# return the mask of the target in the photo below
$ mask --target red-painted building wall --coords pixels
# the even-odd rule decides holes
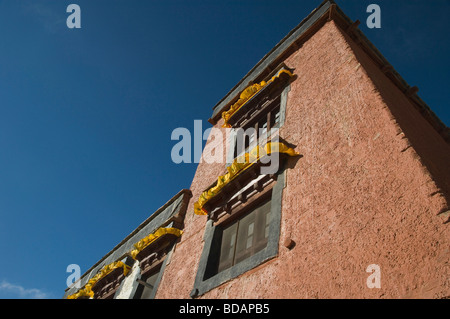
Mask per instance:
[[[198,297],[200,298],[440,298],[450,296],[449,256],[450,238],[448,219],[450,192],[450,146],[419,110],[413,99],[404,92],[349,33],[331,19],[309,35],[298,49],[283,60],[286,66],[295,70],[296,78],[290,85],[287,102],[285,123],[279,135],[296,146],[295,150],[303,156],[286,172],[286,187],[283,192],[281,229],[278,256]],[[212,164],[200,163],[190,188],[193,194],[186,214],[184,232],[165,269],[155,298],[190,298],[204,244],[204,233],[208,216],[195,216],[193,205],[203,191],[225,172],[225,164]],[[365,271],[370,264],[379,265],[381,273],[381,288],[368,288],[366,281],[370,274]],[[295,241],[295,248],[289,249],[284,246],[286,238]],[[219,120],[213,127],[221,128],[223,121]]]

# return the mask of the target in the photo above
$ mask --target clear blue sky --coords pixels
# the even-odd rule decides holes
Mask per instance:
[[[66,287],[66,266],[78,263],[84,272],[182,188],[189,188],[197,165],[191,164],[174,165],[169,152],[175,143],[170,138],[172,130],[178,127],[193,128],[194,119],[204,120],[204,128],[215,104],[276,44],[319,4],[321,0],[249,1],[143,0],[0,0],[0,251],[0,298],[61,298]],[[420,89],[419,95],[446,124],[450,125],[449,91],[450,57],[449,29],[450,2],[445,0],[421,1],[342,0],[337,3],[351,19],[361,21],[361,29],[410,85],[417,85]],[[382,29],[370,30],[366,27],[366,6],[371,3],[380,4],[382,11]],[[81,6],[82,29],[68,29],[66,8],[72,2]]]

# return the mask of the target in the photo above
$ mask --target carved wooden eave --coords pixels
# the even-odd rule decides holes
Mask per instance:
[[[249,151],[249,152],[239,156],[235,159],[231,165],[227,167],[227,172],[225,175],[219,176],[215,184],[214,184],[202,193],[199,198],[194,204],[194,213],[198,215],[208,215],[213,208],[207,209],[206,207],[212,199],[222,198],[226,198],[229,191],[236,187],[240,190],[240,186],[244,185],[242,179],[241,175],[246,176],[248,171],[260,166],[263,163],[272,163],[271,155],[276,154],[281,157],[284,154],[294,157],[301,155],[285,143],[281,142],[276,142],[270,141],[262,146],[258,144]],[[259,173],[259,170],[254,171]]]
[[[169,233],[167,233],[158,238],[153,242],[138,253],[135,257],[136,260],[139,261],[139,265],[141,270],[141,274],[144,276],[150,271],[160,266],[173,246],[176,242],[178,240],[179,236]]]
[[[266,192],[266,191],[272,189],[273,183],[277,181],[277,177],[274,173],[269,175],[261,175],[255,178],[250,180],[247,185],[234,194],[227,197],[222,197],[218,200],[216,204],[216,208],[209,213],[208,218],[215,222],[227,216],[231,216],[235,208],[245,203],[254,197]],[[209,204],[213,207],[214,203]],[[232,185],[228,187],[233,187]],[[240,188],[236,188],[235,190]]]
[[[255,84],[252,84],[243,90],[238,99],[230,108],[222,113],[222,116],[224,120],[224,127],[231,127],[240,120],[252,117],[254,112],[260,110],[267,100],[271,99],[275,96],[280,94],[286,83],[295,78],[294,71],[283,64],[271,77],[270,80]]]
[[[182,232],[187,206],[192,195],[191,191],[187,189],[183,189],[161,207],[142,223],[130,234],[117,245],[101,259],[83,274],[78,283],[82,288],[78,288],[74,285],[67,287],[64,298],[72,299],[95,298],[106,298],[111,297],[111,292],[110,288],[115,289],[117,284],[123,279],[123,275],[119,277],[114,269],[116,267],[122,267],[125,276],[129,269],[130,264],[123,265],[123,261],[144,249],[149,244],[159,236],[166,232],[174,231],[179,237]],[[154,229],[161,230],[154,237],[149,237]]]
[[[122,281],[125,277],[124,273],[122,268],[117,268],[94,284],[91,289],[94,293],[95,299],[108,299],[113,298],[116,291]]]
[[[220,120],[221,114],[231,106],[236,101],[238,94],[251,84],[259,82],[266,78],[281,64],[290,56],[295,52],[326,23],[333,20],[351,39],[366,52],[373,61],[386,75],[405,95],[412,102],[414,106],[442,137],[448,143],[450,143],[450,128],[446,126],[423,100],[417,94],[418,90],[408,84],[371,42],[367,38],[358,27],[359,21],[353,21],[345,15],[345,14],[333,0],[325,0],[315,9],[297,26],[290,32],[269,52],[214,106],[212,115],[209,121],[213,126]]]
[[[219,195],[212,198],[203,206],[209,212],[207,217],[215,222],[227,215],[230,215],[236,207],[247,202],[251,198],[265,192],[273,186],[273,183],[277,181],[277,171],[270,174],[261,174],[261,168],[267,165],[262,163],[267,163],[266,158],[263,157],[248,169],[243,172],[223,187]],[[291,156],[286,154],[280,153],[279,164],[281,169],[286,159]]]

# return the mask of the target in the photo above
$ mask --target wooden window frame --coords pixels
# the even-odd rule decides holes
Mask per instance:
[[[285,173],[284,164],[282,164],[279,171],[272,176],[272,181],[265,186],[261,183],[256,182],[249,190],[259,189],[251,198],[244,198],[247,196],[234,196],[236,206],[228,210],[226,205],[222,208],[218,207],[218,212],[212,212],[209,216],[205,230],[203,251],[200,259],[194,286],[190,294],[192,298],[199,296],[232,279],[237,277],[269,260],[275,258],[278,254],[281,223],[282,206],[281,208],[283,190],[285,186]],[[230,224],[251,208],[251,205],[256,205],[258,199],[263,200],[263,196],[271,196],[271,220],[269,226],[267,246],[262,250],[225,270],[217,273],[217,267],[220,251],[217,247],[217,243],[220,239],[223,227]]]
[[[120,267],[115,269],[107,275],[99,280],[95,284],[92,288],[94,295],[93,299],[113,299],[125,277],[122,267]],[[129,264],[131,263],[129,260],[125,262]]]
[[[154,284],[151,288],[151,290],[149,294],[150,297],[144,299],[152,299],[155,294],[157,289],[158,289],[158,278],[160,277],[163,270],[163,262],[158,262],[158,263],[154,265],[143,274],[137,279],[138,285],[134,294],[133,299],[142,299],[142,295],[144,294],[145,288],[150,285],[147,282],[148,279],[153,276],[157,276],[154,278],[155,282]]]
[[[220,193],[208,201],[204,207],[209,213],[204,235],[203,249],[193,288],[190,295],[194,298],[256,267],[278,255],[281,223],[282,206],[281,208],[283,190],[285,186],[285,176],[284,161],[281,161],[277,174],[262,175],[258,173],[263,162],[259,161],[237,176],[229,183],[221,189]],[[279,109],[279,117],[277,128],[281,128],[284,124],[286,116],[287,99],[292,78],[284,76],[277,81],[270,83],[253,96],[227,120],[232,129],[228,139],[227,166],[231,165],[235,158],[243,152],[235,152],[236,146],[236,132],[238,128],[254,127],[256,132],[256,144],[260,145],[279,137],[272,133],[272,121],[275,117],[274,110]],[[268,226],[268,235],[266,247],[229,267],[219,272],[218,266],[221,248],[216,244],[222,242],[221,238],[225,226],[230,224],[251,211],[251,205],[256,205],[258,199],[270,195],[270,222]],[[259,124],[265,121],[268,125],[264,136],[259,136]],[[292,71],[283,64],[270,74],[275,76],[282,68]],[[247,186],[256,180],[249,189]],[[260,138],[268,138],[261,142]]]
[[[252,256],[267,246],[268,239],[266,237],[262,238],[261,236],[262,230],[262,219],[264,219],[264,227],[266,224],[266,216],[262,217],[262,213],[255,210],[269,204],[269,214],[270,212],[270,206],[271,198],[270,194],[271,188],[253,199],[249,204],[239,208],[237,212],[218,225],[218,231],[222,232],[221,251],[219,256],[217,273],[235,265],[247,258]],[[255,217],[252,243],[251,247],[239,252],[237,248],[241,241],[243,221],[251,216]],[[222,253],[224,241],[223,240],[223,234],[232,227],[236,227],[234,234],[233,252],[230,259],[222,260]]]
[[[270,117],[273,110],[279,107],[279,121],[278,128],[281,128],[284,124],[286,114],[287,96],[290,90],[290,81],[282,80],[275,85],[268,88],[264,88],[253,97],[239,110],[235,113],[229,121],[232,130],[227,142],[229,146],[226,158],[227,160],[227,166],[231,165],[235,158],[245,151],[245,147],[241,152],[237,151],[237,129],[242,128],[255,127],[258,135],[258,128],[256,124],[265,116]],[[268,141],[270,139],[273,133],[273,127],[269,127],[271,122],[270,120],[265,134]],[[260,137],[256,138],[258,143],[263,143],[263,141],[259,141]]]
[[[281,118],[281,93],[280,95],[271,100],[267,101],[261,110],[251,116],[251,118],[245,119],[238,123],[238,126],[233,129],[242,129],[243,134],[241,137],[237,132],[234,136],[233,151],[233,159],[234,159],[246,152],[248,152],[250,148],[257,144],[261,145],[270,140],[272,133],[272,129],[281,127],[280,119],[276,123],[276,113],[280,114],[279,118]],[[254,143],[247,142],[246,139],[251,137],[244,133],[250,128],[255,129]],[[261,123],[267,124],[265,133],[260,135],[260,127]],[[238,143],[238,138],[243,138],[244,142]],[[239,146],[243,146],[241,150],[237,150]]]
[[[179,242],[180,238],[172,234],[165,234],[156,240],[151,244],[142,250],[136,257],[137,261],[139,264],[140,276],[136,279],[136,283],[132,293],[133,299],[140,299],[143,293],[145,282],[150,277],[155,274],[158,274],[153,288],[148,299],[153,299],[157,292],[160,280],[161,280],[167,261],[177,242]]]

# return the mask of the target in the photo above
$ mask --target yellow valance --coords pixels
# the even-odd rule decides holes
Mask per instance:
[[[91,288],[100,280],[106,276],[114,270],[118,268],[123,268],[123,273],[126,277],[130,269],[130,267],[121,261],[117,261],[103,267],[95,276],[91,278],[85,286],[76,293],[67,297],[67,299],[77,299],[81,297],[94,297],[94,293]]]
[[[172,234],[178,237],[182,235],[183,231],[176,228],[159,228],[153,233],[142,239],[134,245],[135,249],[130,252],[130,256],[131,255],[133,259],[136,259],[137,254],[148,246],[160,237],[166,234]]]
[[[267,82],[263,81],[259,84],[254,84],[246,88],[241,94],[239,99],[236,103],[231,106],[229,110],[222,113],[222,117],[224,120],[223,128],[228,128],[232,127],[228,124],[229,119],[244,105],[257,93],[263,88],[269,84],[275,81],[275,79],[279,78],[281,74],[285,73],[292,77],[294,75],[289,71],[285,69],[282,69],[274,76]]]
[[[98,281],[106,276],[114,270],[121,267],[123,268],[123,273],[126,277],[130,270],[130,266],[126,265],[121,261],[117,261],[103,267],[95,276],[91,278],[85,286],[76,293],[68,296],[67,299],[77,299],[81,297],[94,297],[94,293],[92,290],[92,288]],[[134,244],[135,249],[129,252],[133,259],[136,259],[136,255],[141,251],[152,243],[157,239],[162,236],[166,234],[172,234],[178,237],[183,233],[181,230],[174,228],[163,228],[161,227],[151,234],[142,239]]]
[[[198,215],[207,215],[208,212],[202,207],[212,198],[216,196],[222,189],[226,185],[241,173],[256,163],[261,158],[266,155],[269,155],[273,153],[283,153],[292,156],[296,156],[301,155],[290,148],[283,143],[277,142],[269,142],[263,147],[258,145],[251,150],[250,152],[236,158],[233,162],[227,169],[228,172],[224,175],[219,177],[215,186],[204,192],[203,192],[198,200],[194,205],[194,212]]]

